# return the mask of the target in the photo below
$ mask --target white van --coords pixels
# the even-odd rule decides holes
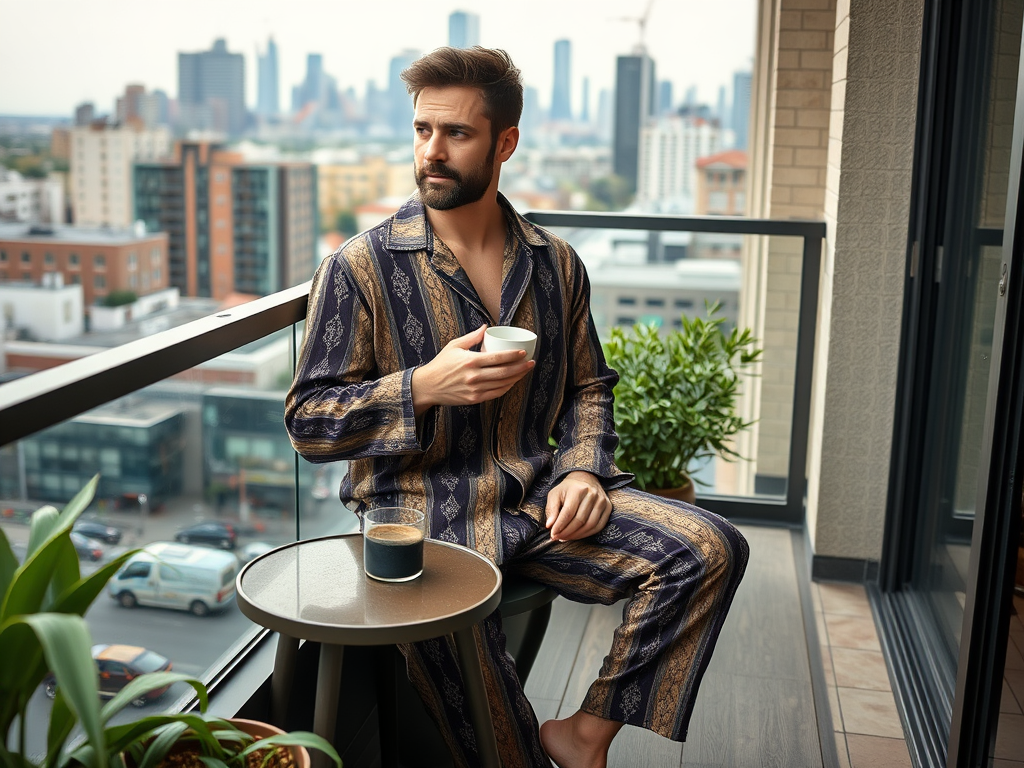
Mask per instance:
[[[197,616],[204,616],[229,604],[235,598],[235,578],[238,568],[237,558],[232,553],[178,543],[158,542],[149,545],[128,560],[107,584],[111,596],[126,608],[143,605],[187,610]]]

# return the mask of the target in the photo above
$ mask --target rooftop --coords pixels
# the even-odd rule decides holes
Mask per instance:
[[[164,237],[163,233],[149,233],[142,227],[119,228],[74,226],[70,225],[30,225],[23,223],[0,222],[0,241],[13,242],[41,242],[92,245],[123,245],[148,242]]]

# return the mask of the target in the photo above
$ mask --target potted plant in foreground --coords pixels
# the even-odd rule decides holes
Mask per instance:
[[[245,732],[246,720],[237,724],[205,715],[208,694],[201,681],[179,673],[163,672],[139,675],[108,702],[100,703],[97,673],[91,654],[91,637],[83,616],[108,580],[135,551],[125,552],[84,578],[69,534],[73,523],[93,498],[98,478],[94,477],[59,514],[53,507],[44,507],[33,513],[25,562],[19,564],[4,532],[0,529],[0,659],[0,766],[61,768],[70,765],[104,768],[109,765],[158,766],[170,754],[174,766],[247,766],[253,754],[274,758],[278,747],[296,747],[279,765],[293,766],[309,759],[304,747],[321,748],[340,766],[340,758],[328,742],[310,733],[300,732],[257,739]],[[157,714],[124,724],[110,724],[112,716],[147,692],[179,682],[187,683],[196,689],[201,713]],[[45,756],[28,755],[26,749],[26,713],[29,701],[43,680],[52,673],[58,683],[48,723]],[[190,751],[197,754],[193,763],[181,755]],[[79,725],[83,735],[72,734]]]
[[[737,413],[740,377],[758,363],[762,352],[749,329],[734,329],[727,335],[722,328],[725,318],[719,315],[720,304],[706,306],[706,317],[682,318],[682,327],[661,335],[656,325],[635,324],[631,329],[613,328],[605,349],[607,362],[621,377],[614,390],[614,418],[619,441],[614,460],[621,469],[636,475],[636,484],[643,490],[694,503],[695,487],[688,473],[693,462],[718,455],[729,461],[740,457],[731,445],[731,438],[754,422],[746,421]]]

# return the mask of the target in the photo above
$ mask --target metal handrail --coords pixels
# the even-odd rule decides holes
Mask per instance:
[[[0,385],[0,446],[6,445],[210,360],[305,319],[310,281],[199,320]],[[693,217],[615,213],[541,211],[526,213],[526,219],[543,226],[700,232],[750,235],[799,237],[804,240],[797,351],[787,493],[785,500],[701,496],[701,504],[728,517],[798,524],[802,522],[814,344],[821,247],[826,232],[824,222],[723,217]]]

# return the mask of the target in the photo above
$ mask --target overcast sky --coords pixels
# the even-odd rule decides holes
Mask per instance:
[[[131,81],[177,96],[177,52],[208,50],[217,36],[226,38],[229,50],[246,55],[247,105],[256,104],[256,49],[263,50],[269,34],[278,42],[282,108],[290,106],[290,88],[304,78],[306,53],[323,53],[325,70],[344,88],[352,84],[362,94],[368,79],[385,86],[389,59],[405,47],[426,51],[448,43],[448,13],[464,9],[481,15],[481,44],[507,49],[523,72],[526,83],[539,88],[542,104],[548,105],[552,88],[554,40],[565,38],[572,40],[573,110],[580,109],[580,81],[584,75],[591,79],[591,115],[595,109],[598,89],[613,86],[615,56],[629,52],[638,40],[638,23],[621,18],[642,16],[649,0],[362,0],[0,0],[0,114],[70,115],[78,102],[93,101],[100,112],[112,111],[115,97]],[[714,105],[719,85],[731,84],[732,72],[752,66],[757,5],[755,0],[653,0],[646,31],[647,48],[656,61],[658,79],[672,79],[678,102],[689,85],[697,85],[700,99]]]

